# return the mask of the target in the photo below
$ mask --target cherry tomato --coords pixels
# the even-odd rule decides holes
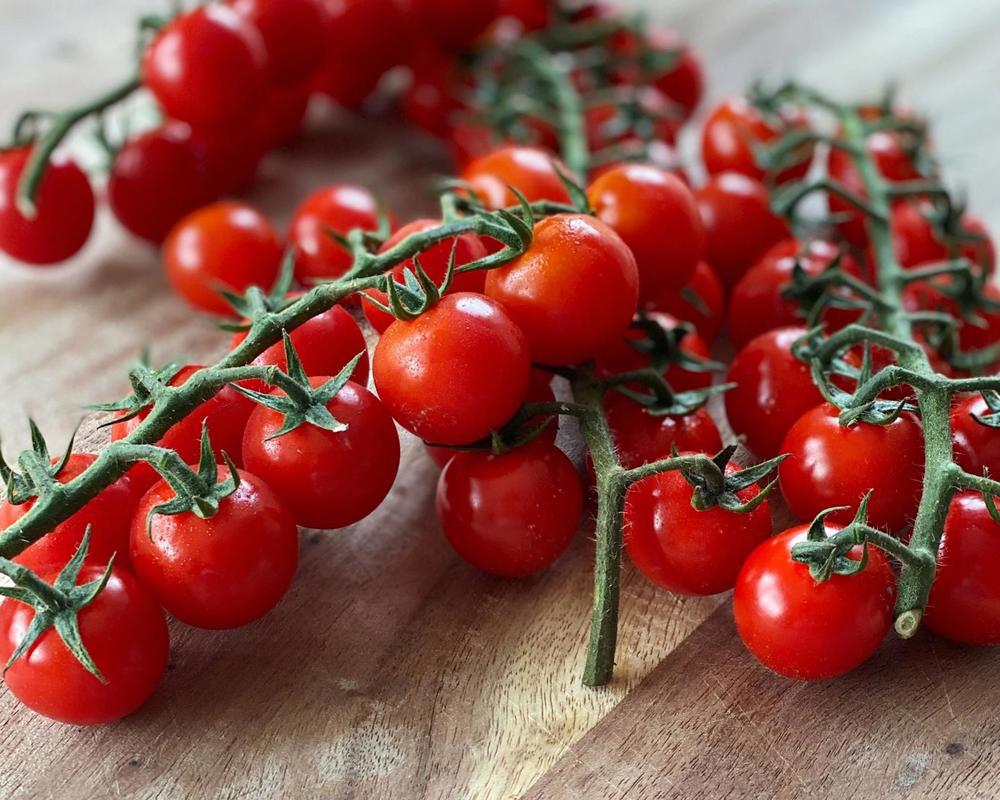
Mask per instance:
[[[521,146],[507,146],[482,156],[466,166],[461,175],[461,180],[470,185],[479,198],[488,208],[494,209],[518,205],[518,200],[509,187],[515,188],[530,202],[547,200],[558,203],[570,203],[570,198],[567,189],[559,177],[554,164],[568,175],[570,171],[554,156],[540,148]]]
[[[459,51],[468,50],[476,37],[485,30],[500,13],[500,0],[471,0],[457,5],[453,0],[415,0],[416,11],[423,32],[443,47]]]
[[[991,274],[995,266],[995,253],[992,242],[981,220],[973,215],[965,215],[961,221],[961,228],[965,233],[983,237],[983,241],[951,245],[944,242],[926,216],[931,210],[929,203],[898,202],[893,206],[890,219],[895,251],[901,267],[912,267],[962,256],[981,266]]]
[[[232,315],[233,311],[219,291],[224,288],[240,294],[253,285],[269,290],[277,278],[283,253],[276,232],[264,216],[249,205],[233,202],[218,202],[197,210],[183,218],[172,230],[164,242],[162,256],[168,279],[176,291],[195,308],[220,315]]]
[[[738,173],[725,172],[711,177],[705,185],[694,192],[707,236],[705,257],[726,284],[732,286],[768,248],[789,235],[788,227],[782,219],[771,212],[768,191],[761,183]]]
[[[131,530],[131,554],[136,573],[168,612],[186,624],[205,629],[230,629],[250,623],[274,608],[289,589],[298,564],[298,532],[291,513],[268,485],[256,476],[240,470],[240,483],[235,492],[220,500],[217,514],[204,520],[190,511],[173,515],[149,514],[154,508],[175,498],[175,492],[164,480],[154,485],[139,503]],[[229,469],[221,464],[220,476]]]
[[[261,405],[257,406],[249,419],[243,441],[243,457],[246,468],[266,482],[288,508],[300,526],[329,529],[345,527],[363,519],[379,505],[392,487],[399,465],[399,441],[394,422],[379,400],[362,386],[349,381],[326,406],[334,418],[348,427],[344,430],[334,432],[306,423],[288,433],[272,438],[284,424],[283,414]],[[310,381],[317,387],[329,378],[317,377]]]
[[[325,7],[321,0],[231,0],[231,7],[260,32],[267,52],[271,80],[278,85],[293,84],[305,78],[320,65],[326,54],[328,20]]]
[[[704,92],[704,79],[702,66],[697,56],[690,47],[675,30],[664,28],[654,28],[647,33],[647,46],[654,54],[658,51],[674,51],[678,57],[667,69],[652,78],[652,84],[684,110],[685,119],[690,117],[699,104]]]
[[[728,331],[734,346],[741,347],[759,334],[777,327],[802,324],[805,317],[799,311],[799,303],[784,296],[781,292],[792,283],[795,265],[800,266],[809,277],[820,275],[840,254],[840,270],[860,279],[860,271],[854,258],[847,254],[841,255],[836,245],[820,240],[802,242],[787,238],[767,250],[743,276],[731,291],[728,320]],[[854,310],[832,308],[827,310],[822,318],[830,332],[857,321],[862,312]]]
[[[692,507],[693,489],[679,471],[657,473],[634,484],[627,491],[624,516],[624,543],[632,560],[647,579],[661,587],[675,593],[691,595],[710,595],[732,589],[741,566],[752,550],[771,535],[770,511],[766,500],[749,512],[737,513],[714,507],[701,511]],[[756,487],[748,487],[737,494],[743,503],[751,500],[761,491]],[[731,473],[736,469],[730,464],[725,471]]]
[[[128,533],[133,511],[139,499],[139,491],[127,475],[118,479],[80,509],[18,555],[12,560],[37,572],[58,570],[66,565],[79,548],[88,525],[91,526],[91,537],[85,563],[103,567],[117,554],[117,564],[128,564]],[[74,452],[56,477],[60,483],[67,483],[77,477],[97,459],[95,455]],[[33,507],[35,498],[15,506],[6,501],[0,502],[0,530],[12,525]]]
[[[701,144],[703,161],[708,173],[737,172],[761,181],[770,176],[778,184],[803,178],[808,171],[813,155],[813,145],[807,144],[795,151],[795,163],[773,175],[758,165],[754,148],[772,144],[789,131],[808,129],[808,123],[801,111],[794,109],[784,110],[777,114],[767,115],[742,97],[733,97],[724,101],[713,110],[703,126]]]
[[[44,173],[36,198],[36,215],[30,219],[22,215],[16,206],[18,185],[31,152],[27,146],[0,153],[0,250],[21,262],[36,265],[54,264],[72,257],[83,247],[90,235],[94,217],[95,203],[93,191],[85,174],[74,162],[60,155],[54,157]]]
[[[272,87],[265,95],[262,106],[255,116],[253,124],[253,138],[262,153],[290,143],[296,139],[301,131],[309,106],[312,91],[310,83],[303,81],[298,83]]]
[[[219,127],[192,127],[192,141],[206,169],[207,196],[211,199],[238,194],[251,188],[255,180],[261,160],[265,152],[261,138],[261,115],[267,113],[271,92],[266,92],[261,99],[261,105],[252,117],[237,124]]]
[[[170,429],[159,442],[159,446],[175,450],[185,462],[191,465],[197,465],[200,454],[200,445],[203,425],[207,424],[213,449],[220,458],[223,450],[239,465],[241,457],[243,433],[248,419],[254,407],[254,403],[231,387],[227,386],[174,425]],[[152,467],[144,463],[135,465],[129,473],[130,478],[140,491],[145,491],[160,478]],[[149,409],[144,409],[137,417],[110,425],[111,441],[119,441],[133,432],[149,414]],[[204,367],[197,365],[186,365],[169,382],[171,386],[182,386],[193,374]]]
[[[365,337],[354,317],[340,305],[334,307],[312,318],[290,332],[289,337],[307,375],[314,376],[337,375],[346,364],[358,354],[363,355],[351,375],[351,380],[363,386],[367,383],[369,371],[369,359]],[[287,374],[288,368],[283,342],[279,342],[263,352],[252,363],[260,366],[275,365]],[[244,385],[258,391],[267,391],[269,387],[264,381],[247,381]],[[247,336],[247,332],[238,332],[232,337],[231,348],[235,349]]]
[[[693,324],[702,338],[707,342],[713,341],[717,335],[723,319],[726,302],[725,289],[717,274],[706,261],[700,261],[691,278],[681,291],[664,291],[647,304],[648,309],[666,312],[678,319]],[[694,301],[688,298],[692,295],[698,299]]]
[[[503,577],[524,577],[541,571],[552,565],[569,545],[581,522],[583,494],[579,477],[571,461],[551,443],[538,440],[500,455],[483,452],[460,452],[451,459],[439,477],[437,491],[437,511],[443,533],[460,557],[480,570]]]
[[[448,138],[457,124],[455,118],[467,105],[457,97],[461,88],[460,66],[458,59],[433,47],[424,47],[419,50],[409,64],[412,75],[410,84],[401,97],[401,109],[408,123],[440,138]]]
[[[981,417],[989,413],[989,408],[982,395],[976,394],[959,401],[954,406],[951,413],[951,424],[955,459],[959,466],[974,475],[983,475],[986,471],[991,477],[1000,475],[1000,430],[978,423],[973,415]]]
[[[379,202],[367,188],[350,184],[333,184],[316,190],[300,203],[293,216],[288,233],[288,244],[295,248],[295,275],[300,282],[306,284],[319,280],[339,277],[352,266],[352,257],[346,249],[327,233],[328,229],[344,236],[353,228],[375,231],[379,226]]]
[[[78,613],[80,637],[89,654],[105,679],[104,683],[87,671],[65,645],[53,628],[49,628],[4,674],[8,688],[25,705],[43,716],[71,725],[91,725],[111,722],[132,713],[147,700],[158,684],[166,668],[169,651],[169,636],[163,612],[147,588],[128,572],[116,567],[102,591]],[[34,608],[13,600],[7,600],[0,605],[0,660],[7,661],[27,631],[35,615]],[[83,585],[103,576],[104,567],[84,566],[76,582]],[[56,573],[41,576],[49,582],[55,581]]]
[[[465,233],[433,245],[418,255],[417,259],[425,272],[439,287],[444,280],[453,248],[456,268],[488,256],[487,249],[482,239],[471,233]],[[385,252],[411,236],[442,225],[441,219],[418,219],[402,227],[381,246],[379,252]],[[486,275],[484,271],[474,271],[454,274],[448,293],[461,292],[482,293],[485,285]],[[363,302],[364,314],[377,332],[382,333],[393,323],[394,317],[368,302]],[[394,266],[390,272],[391,278],[399,283],[404,283],[406,269],[415,274],[414,259],[408,259]],[[388,295],[378,289],[369,289],[364,293],[382,303],[388,304]]]
[[[531,361],[525,336],[499,304],[473,292],[448,295],[432,308],[411,321],[397,320],[384,332],[375,349],[373,367],[375,384],[382,401],[400,424],[423,439],[446,445],[468,444],[483,438],[506,423],[523,403],[530,379]]]
[[[141,68],[142,80],[169,116],[197,125],[219,126],[250,117],[258,107],[268,83],[269,58],[264,38],[256,27],[227,5],[210,4],[178,16],[162,28],[144,51]]]
[[[803,525],[791,528],[765,541],[748,557],[737,579],[733,600],[736,627],[745,645],[764,666],[786,677],[801,680],[821,680],[839,676],[857,667],[873,655],[891,627],[895,594],[895,579],[885,556],[878,548],[868,547],[868,563],[857,575],[835,575],[818,584],[810,574],[808,565],[791,560],[791,548],[798,542],[805,540],[808,527]],[[863,547],[859,545],[852,549],[850,558],[860,560]],[[827,526],[828,534],[840,528]]]
[[[960,349],[966,353],[986,348],[1000,340],[1000,313],[984,309],[978,309],[976,313],[980,320],[979,325],[962,319],[961,312],[954,300],[941,292],[942,279],[935,279],[930,282],[921,282],[908,285],[903,291],[902,300],[904,309],[909,312],[929,310],[950,314],[958,321],[957,338]],[[983,287],[982,294],[985,298],[994,302],[1000,302],[1000,289],[992,281]],[[937,353],[924,345],[937,371],[948,373],[950,368]],[[993,370],[1000,366],[1000,362],[995,362],[991,365],[987,365],[987,371]]]
[[[588,189],[588,200],[597,217],[613,228],[632,251],[639,271],[641,298],[648,300],[665,291],[681,289],[691,278],[704,250],[705,236],[694,197],[684,182],[671,173],[652,166],[632,164],[620,166],[603,174]]]
[[[486,294],[502,304],[527,337],[533,360],[542,364],[563,365],[580,363],[602,352],[625,335],[636,308],[638,295],[638,272],[632,252],[611,228],[596,218],[574,214],[561,214],[541,220],[535,225],[533,241],[524,254],[508,264],[487,273]]]
[[[983,267],[990,276],[995,272],[997,258],[995,244],[982,219],[977,215],[968,212],[962,216],[962,229],[964,233],[976,237],[980,237],[980,241],[971,241],[962,245],[959,249],[958,254]]]
[[[939,549],[937,570],[923,618],[926,627],[949,640],[972,645],[991,645],[1000,643],[1000,526],[991,518],[981,493],[963,490],[954,496],[950,504]]]
[[[863,496],[873,489],[868,511],[870,525],[894,532],[903,529],[915,517],[920,496],[924,456],[921,424],[913,414],[904,413],[887,425],[860,423],[847,427],[840,426],[837,408],[823,404],[807,412],[791,427],[779,450],[790,455],[779,467],[780,487],[790,510],[801,520],[810,520],[822,510],[836,506],[845,506],[849,509],[832,514],[829,519],[835,522],[849,522]]]
[[[617,97],[607,102],[591,105],[584,110],[584,120],[589,149],[593,152],[601,151],[613,145],[632,143],[642,145],[646,142],[662,142],[671,146],[675,145],[683,122],[681,114],[676,105],[663,93],[654,87],[630,85],[615,93]],[[640,126],[635,126],[632,120],[637,114],[643,118]],[[623,106],[634,108],[632,112],[623,112]]]

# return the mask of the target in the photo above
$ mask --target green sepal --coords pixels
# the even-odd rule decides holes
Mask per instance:
[[[836,507],[823,510],[811,522],[805,541],[797,543],[792,550],[792,560],[807,564],[811,575],[818,584],[835,575],[852,576],[863,570],[868,563],[868,542],[862,532],[867,523],[868,506],[872,494],[870,490],[861,501],[851,523],[832,537],[826,534],[825,521],[830,514],[846,510],[850,507]],[[856,544],[863,545],[862,559],[856,561],[848,555]]]
[[[715,361],[691,355],[682,349],[683,340],[695,331],[694,326],[684,321],[671,328],[664,327],[654,319],[646,316],[640,312],[636,320],[632,322],[630,328],[643,332],[644,338],[628,338],[628,345],[647,358],[651,366],[661,372],[665,371],[669,366],[676,365],[687,371],[694,372],[721,372],[725,370],[725,365]]]
[[[269,291],[265,294],[260,287],[250,286],[243,295],[226,290],[220,292],[239,318],[240,322],[224,321],[218,323],[218,327],[229,332],[244,332],[250,329],[253,322],[264,314],[283,309],[293,301],[288,295],[294,279],[294,271],[297,249],[293,246],[285,250],[276,279]]]
[[[76,437],[80,426],[79,422],[71,435],[65,449],[58,459],[53,463],[48,446],[43,435],[34,420],[29,417],[29,428],[32,445],[31,449],[21,453],[18,460],[23,467],[26,459],[30,459],[34,470],[43,474],[41,485],[29,472],[18,472],[9,466],[0,452],[0,479],[4,481],[7,502],[13,505],[20,505],[32,499],[43,495],[54,488],[58,478],[72,455]]]
[[[566,189],[571,201],[571,205],[575,208],[578,213],[585,214],[593,214],[585,189],[554,159],[551,164],[558,178]]]
[[[738,448],[734,443],[724,448],[711,459],[712,467],[702,466],[681,468],[679,472],[693,488],[691,506],[698,510],[706,510],[716,506],[732,513],[749,513],[764,502],[777,483],[776,479],[763,486],[754,497],[746,501],[739,498],[739,493],[756,484],[775,469],[788,456],[782,455],[727,475],[726,468]],[[672,447],[672,455],[677,456],[676,447]]]
[[[154,405],[158,391],[167,388],[170,381],[184,368],[181,364],[172,362],[155,369],[148,365],[148,352],[144,352],[142,360],[129,371],[129,380],[133,388],[132,393],[126,397],[116,401],[85,406],[86,410],[112,412],[117,412],[114,417],[100,424],[100,428],[129,420],[137,416],[144,410]]]
[[[983,390],[981,393],[989,411],[983,415],[972,413],[970,415],[978,424],[995,429],[1000,428],[1000,393],[995,390]]]

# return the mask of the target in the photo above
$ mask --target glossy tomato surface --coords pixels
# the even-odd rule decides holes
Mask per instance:
[[[951,415],[951,420],[955,459],[959,466],[974,475],[982,475],[987,472],[991,477],[1000,475],[1000,429],[987,426],[977,421],[974,417],[983,417],[991,412],[982,395],[976,394],[961,400],[954,405]]]
[[[260,32],[267,54],[270,78],[276,84],[285,85],[297,82],[305,78],[320,65],[326,54],[329,20],[322,0],[231,0],[231,7]]]
[[[558,176],[554,163],[568,175],[568,169],[549,151],[539,148],[523,146],[508,146],[496,150],[474,160],[464,168],[460,176],[462,181],[469,184],[481,201],[489,208],[495,209],[517,205],[518,200],[509,187],[515,188],[530,202],[546,200],[561,203],[570,203],[568,191]]]

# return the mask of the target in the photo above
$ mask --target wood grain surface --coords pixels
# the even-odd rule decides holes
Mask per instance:
[[[922,711],[898,704],[897,716],[848,718],[869,690],[851,681],[808,690],[768,677],[741,656],[723,610],[575,751],[570,749],[725,599],[689,600],[657,591],[627,569],[617,681],[602,691],[579,686],[590,593],[590,521],[569,553],[552,571],[532,581],[502,582],[483,577],[457,561],[436,531],[432,507],[435,472],[415,441],[406,440],[400,480],[385,504],[362,524],[334,533],[304,532],[300,577],[287,600],[268,618],[240,631],[211,634],[173,625],[172,668],[153,700],[133,718],[100,729],[68,729],[25,713],[7,696],[0,698],[0,797],[517,798],[569,750],[533,793],[548,797],[768,796],[855,788],[870,797],[905,772],[908,742],[929,729],[922,778],[968,768],[971,778],[926,784],[942,791],[989,786],[988,748],[996,749],[996,729],[983,721],[996,702],[990,655],[948,654],[924,642],[905,650],[892,644],[864,674],[884,681],[871,689],[888,710],[906,693],[924,694]],[[741,88],[755,78],[798,75],[842,96],[874,95],[890,77],[901,80],[905,96],[940,122],[935,136],[947,162],[995,231],[1000,229],[997,76],[1000,72],[1000,5],[989,0],[884,2],[646,0],[632,3],[688,32],[707,60],[713,98]],[[227,339],[170,294],[153,251],[128,237],[104,214],[84,254],[56,270],[27,269],[0,259],[0,428],[8,453],[27,442],[25,416],[33,414],[58,448],[80,418],[80,405],[124,392],[126,366],[148,342],[156,359],[211,360],[224,350]],[[25,107],[58,107],[88,96],[122,75],[137,15],[157,9],[140,0],[0,0],[0,131]],[[301,143],[269,158],[250,198],[282,226],[296,201],[313,187],[336,180],[372,184],[403,219],[434,210],[426,187],[449,166],[439,145],[402,129],[391,117],[365,122],[321,110]],[[837,756],[847,757],[850,775],[873,775],[867,784],[825,777]],[[691,791],[672,795],[642,770],[644,762]],[[940,711],[938,663],[947,668],[949,706]],[[953,758],[938,751],[954,740],[966,748]],[[696,680],[665,695],[665,684],[684,683],[690,671]],[[637,762],[634,786],[622,776]]]

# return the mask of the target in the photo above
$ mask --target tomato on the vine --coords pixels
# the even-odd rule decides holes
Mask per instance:
[[[195,308],[215,314],[232,315],[233,311],[219,291],[224,288],[239,294],[254,285],[268,290],[277,279],[283,251],[273,227],[261,213],[247,204],[227,201],[214,203],[188,214],[170,232],[163,244],[162,257],[168,279],[177,292]]]
[[[186,624],[205,629],[226,629],[245,625],[271,610],[282,599],[292,582],[298,563],[298,532],[291,513],[267,484],[253,474],[239,471],[240,483],[234,492],[220,500],[216,514],[204,519],[189,511],[168,515],[150,513],[158,506],[175,499],[175,492],[164,480],[153,486],[140,502],[133,521],[130,541],[132,561],[138,578],[150,589],[168,612]],[[220,474],[226,474],[228,467],[221,465]]]
[[[839,423],[839,410],[828,404],[822,404],[807,412],[790,428],[779,450],[790,455],[779,467],[780,487],[789,508],[800,520],[809,520],[826,508],[845,506],[847,510],[836,512],[827,518],[834,522],[849,522],[863,497],[872,489],[867,519],[871,525],[893,532],[904,529],[916,515],[920,496],[924,461],[922,427],[917,417],[906,411],[886,425],[859,422],[846,427]]]
[[[955,459],[959,466],[974,475],[982,475],[987,472],[991,477],[1000,476],[1000,429],[987,426],[977,421],[974,417],[982,417],[990,413],[990,408],[981,394],[975,394],[956,402],[951,411],[951,425]]]
[[[807,566],[790,558],[792,546],[806,539],[808,525],[791,528],[763,542],[747,558],[737,578],[733,600],[734,617],[739,635],[749,650],[764,666],[786,677],[801,680],[824,680],[848,673],[872,656],[891,627],[896,589],[893,573],[882,551],[869,546],[867,564],[855,575],[834,574],[827,580],[817,584]],[[862,556],[862,545],[857,545],[850,552],[850,558],[858,562]],[[836,526],[827,526],[828,535],[840,529]]]
[[[469,444],[490,435],[512,417],[524,401],[531,376],[531,359],[524,333],[498,303],[481,295],[462,292],[445,296],[434,307],[410,321],[395,320],[382,335],[373,354],[373,376],[379,395],[394,418],[406,429],[432,443],[451,445]]]
[[[739,513],[714,506],[703,511],[692,507],[693,489],[678,470],[659,473],[636,482],[627,491],[624,514],[624,544],[632,560],[647,579],[661,587],[675,593],[691,595],[710,595],[726,591],[734,586],[740,568],[750,552],[771,534],[770,512],[766,499],[749,512]],[[754,485],[737,493],[741,502],[750,502],[761,490]],[[734,465],[726,465],[727,474],[735,471]]]
[[[495,150],[469,163],[462,171],[460,177],[463,182],[469,184],[481,202],[492,210],[517,205],[518,200],[509,187],[516,189],[530,202],[547,200],[558,203],[571,203],[568,191],[559,176],[555,164],[568,176],[569,170],[554,155],[541,148],[512,145]]]
[[[86,175],[76,163],[62,155],[57,155],[50,161],[41,180],[35,202],[37,215],[29,219],[22,214],[16,205],[19,184],[31,152],[31,147],[20,147],[0,153],[0,250],[21,262],[36,265],[48,265],[63,261],[74,255],[84,246],[91,232],[95,210],[94,194]]]
[[[467,105],[458,98],[461,87],[460,64],[457,58],[432,46],[426,46],[418,50],[410,61],[411,81],[400,100],[402,112],[408,123],[440,138],[448,138],[458,124],[455,118]]]
[[[253,132],[252,137],[261,153],[286,145],[295,140],[301,131],[308,110],[312,92],[311,83],[304,81],[298,83],[272,87],[264,96],[261,107],[254,118],[252,128]]]
[[[965,235],[981,237],[980,241],[971,241],[952,244],[944,241],[941,235],[928,218],[933,209],[928,201],[916,202],[897,202],[892,208],[890,220],[894,246],[900,265],[907,268],[963,256],[992,274],[996,259],[993,243],[981,220],[973,215],[964,215],[960,221],[961,232]]]
[[[564,552],[578,529],[582,513],[583,491],[575,468],[567,456],[551,443],[537,440],[499,455],[486,452],[460,452],[451,459],[439,477],[437,491],[437,511],[443,533],[453,548],[465,561],[486,572],[505,577],[524,577],[546,569]]]
[[[458,4],[451,0],[414,0],[416,14],[423,33],[443,47],[458,51],[468,50],[477,36],[484,31],[500,13],[500,0],[473,0]]]
[[[594,357],[625,335],[637,306],[639,278],[634,256],[619,236],[608,225],[593,217],[575,214],[559,214],[536,222],[532,242],[526,251],[514,261],[487,273],[485,294],[500,303],[522,329],[529,343],[533,360],[543,364],[572,365]]]
[[[34,711],[46,717],[71,725],[90,725],[108,723],[132,713],[152,695],[166,668],[169,652],[169,636],[163,612],[149,590],[130,573],[115,566],[105,587],[78,614],[80,639],[105,680],[103,683],[83,666],[66,646],[53,628],[49,628],[3,675],[12,694]],[[19,644],[35,616],[34,608],[14,600],[6,600],[0,606],[0,661],[6,662]],[[84,566],[77,579],[77,585],[100,579],[105,567]],[[44,573],[41,577],[50,583],[56,579],[56,573]]]
[[[676,53],[676,60],[658,75],[653,77],[652,84],[683,109],[686,118],[690,118],[700,102],[704,92],[704,82],[703,69],[700,61],[688,43],[674,30],[666,28],[656,28],[647,32],[647,45],[653,52],[671,51]]]
[[[648,310],[665,312],[682,321],[691,323],[706,342],[712,342],[717,335],[721,326],[726,306],[726,296],[725,287],[713,268],[703,259],[697,265],[691,278],[679,292],[675,290],[662,292],[647,304]]]
[[[691,278],[704,250],[705,235],[694,196],[683,181],[671,173],[649,165],[626,164],[605,172],[587,189],[588,200],[596,216],[616,231],[634,255],[639,273],[640,299],[648,300],[665,291],[681,289]]]
[[[230,0],[231,7],[260,32],[267,52],[270,76],[274,83],[281,85],[293,84],[304,79],[319,66],[326,55],[328,18],[322,0]]]

